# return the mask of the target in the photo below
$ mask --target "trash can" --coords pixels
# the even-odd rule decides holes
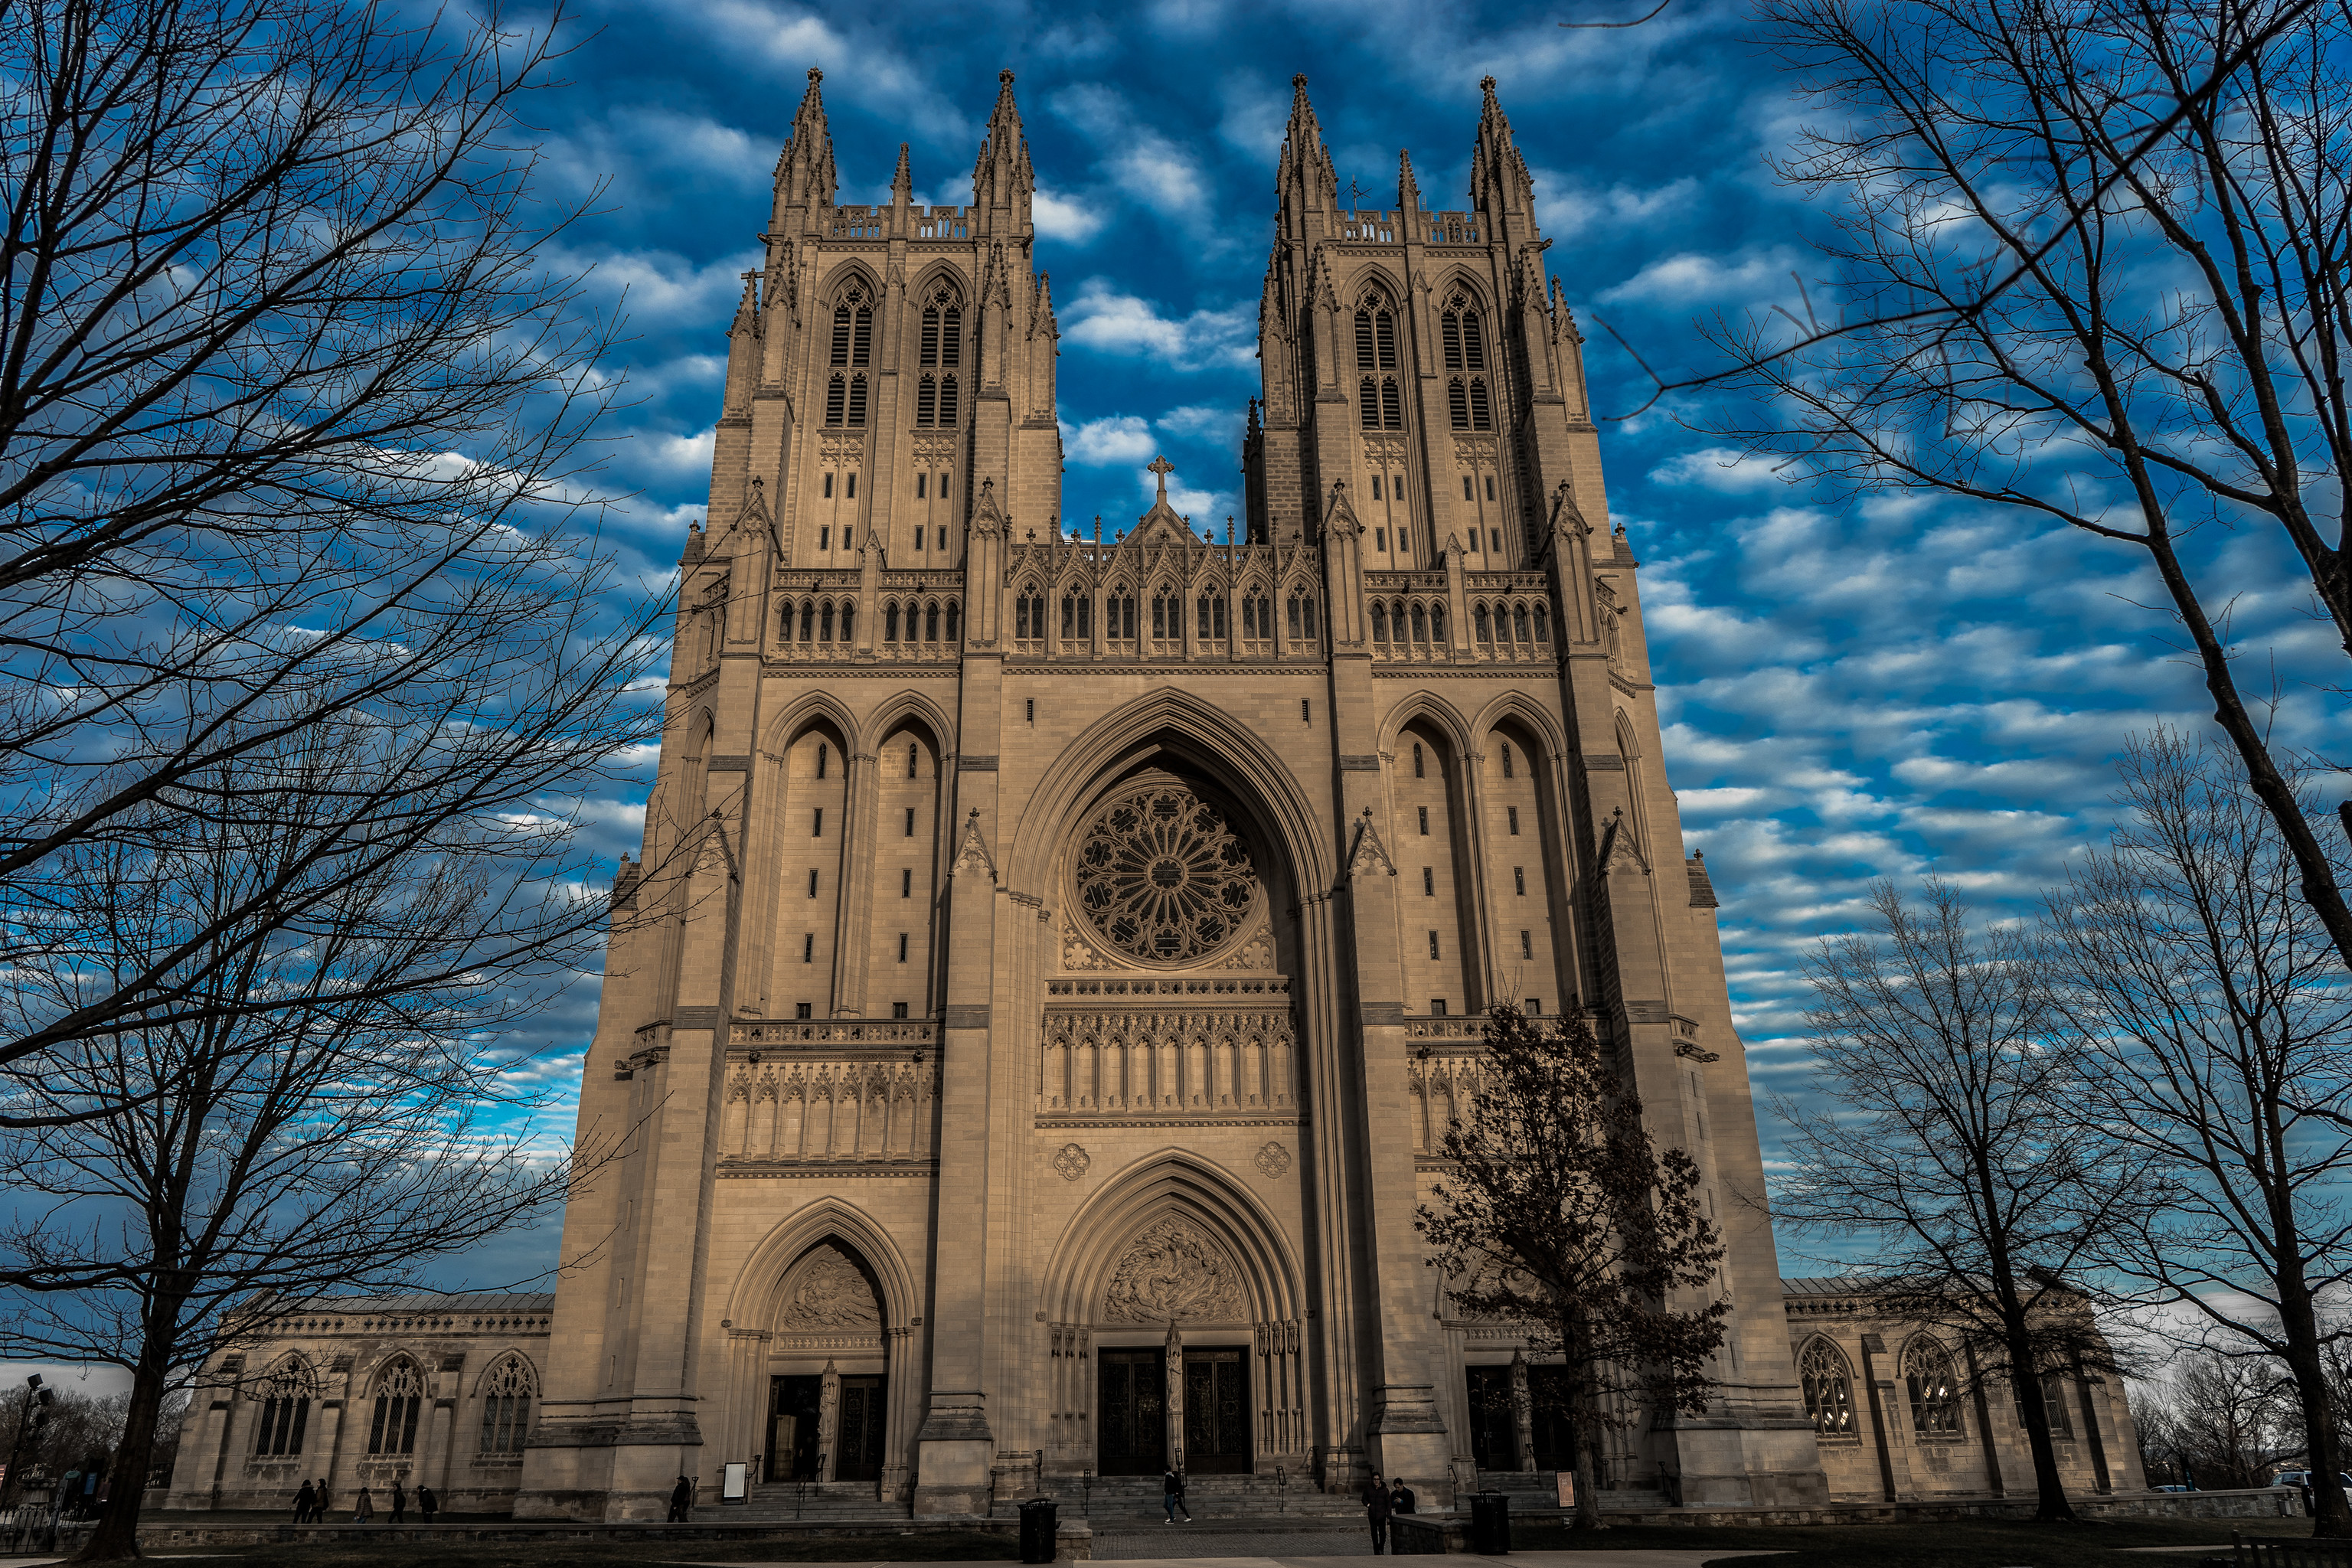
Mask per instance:
[[[1024,1500],[1018,1505],[1021,1562],[1025,1564],[1051,1564],[1056,1559],[1057,1506],[1054,1500],[1042,1498]]]
[[[1490,1490],[1475,1492],[1471,1497],[1472,1550],[1481,1555],[1507,1555],[1510,1550],[1510,1526],[1507,1494]]]

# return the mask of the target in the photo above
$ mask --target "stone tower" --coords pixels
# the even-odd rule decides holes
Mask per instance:
[[[1475,1088],[1485,1007],[1584,1008],[1630,1066],[1661,1140],[1696,1153],[1731,1245],[1723,1287],[1737,1308],[1711,1413],[1662,1423],[1637,1410],[1606,1436],[1608,1486],[1636,1498],[1671,1471],[1688,1501],[1818,1500],[1822,1469],[1798,1396],[1768,1220],[1732,1194],[1761,1192],[1760,1155],[1702,863],[1685,858],[1641,627],[1635,559],[1608,517],[1574,322],[1544,268],[1528,172],[1488,80],[1465,211],[1427,211],[1404,157],[1394,209],[1347,210],[1301,78],[1278,166],[1277,229],[1260,309],[1264,388],[1244,439],[1247,531],[1218,541],[1160,500],[1112,543],[1061,528],[1052,302],[1032,259],[1032,171],[1007,71],[979,152],[970,207],[916,207],[903,147],[889,205],[841,207],[815,71],[776,173],[765,271],[748,281],[732,328],[707,527],[686,541],[665,741],[640,862],[623,866],[601,1019],[582,1094],[581,1143],[617,1151],[570,1207],[543,1399],[518,1500],[524,1516],[658,1517],[675,1476],[817,1480],[916,1513],[982,1512],[1042,1480],[1188,1468],[1200,1486],[1281,1470],[1344,1494],[1373,1466],[1442,1502],[1482,1471],[1546,1468],[1562,1438],[1510,1414],[1541,1367],[1505,1325],[1460,1321],[1439,1295],[1411,1223],[1445,1121]]]

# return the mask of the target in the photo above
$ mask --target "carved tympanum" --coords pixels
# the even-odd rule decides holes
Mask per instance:
[[[1171,1216],[1139,1233],[1116,1265],[1104,1296],[1104,1321],[1161,1323],[1172,1321],[1235,1321],[1247,1316],[1238,1275],[1230,1259],[1203,1231],[1184,1220]]]
[[[879,1329],[881,1322],[880,1308],[865,1273],[846,1253],[830,1242],[818,1247],[795,1271],[778,1324],[780,1331],[831,1331]]]

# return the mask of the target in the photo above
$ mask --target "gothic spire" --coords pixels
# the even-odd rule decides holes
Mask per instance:
[[[793,205],[833,205],[836,184],[834,157],[820,88],[822,69],[812,67],[808,71],[808,85],[793,120],[792,131],[780,158],[776,174],[776,199],[778,207]]]
[[[1306,75],[1294,76],[1294,100],[1278,163],[1277,175],[1278,200],[1283,210],[1285,232],[1304,237],[1298,218],[1308,211],[1325,216],[1328,226],[1337,226],[1338,186],[1334,167],[1307,95]]]
[[[1422,203],[1417,183],[1411,163],[1409,150],[1400,150],[1398,206],[1401,213],[1411,213],[1420,209]]]
[[[1014,73],[1008,68],[1000,71],[1000,91],[990,119],[974,168],[974,216],[984,233],[1000,222],[1025,234],[1030,219],[1030,206],[1035,183],[1013,90]]]
[[[1470,201],[1473,210],[1486,210],[1492,217],[1507,212],[1528,218],[1532,215],[1532,179],[1514,140],[1508,121],[1499,103],[1495,77],[1482,78],[1483,105],[1472,165]]]
[[[898,161],[892,182],[892,199],[895,205],[907,205],[911,204],[912,187],[908,143],[901,142]]]
[[[730,416],[747,416],[761,368],[762,333],[759,293],[760,274],[756,270],[743,273],[743,291],[730,331],[724,411]]]

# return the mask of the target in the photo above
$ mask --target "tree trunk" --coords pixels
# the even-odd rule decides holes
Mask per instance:
[[[110,1469],[113,1479],[109,1496],[93,1533],[71,1561],[74,1564],[98,1564],[139,1559],[137,1532],[158,1420],[167,1388],[167,1359],[161,1350],[177,1336],[178,1305],[152,1300],[142,1358],[134,1372],[122,1437]]]
[[[1600,1413],[1597,1394],[1600,1369],[1581,1325],[1572,1317],[1563,1322],[1562,1345],[1570,1384],[1570,1402],[1574,1419],[1574,1447],[1572,1462],[1576,1487],[1574,1529],[1581,1531],[1605,1529],[1599,1509],[1595,1442]]]
[[[2284,1358],[2293,1377],[2306,1435],[2306,1460],[2311,1478],[2315,1538],[2352,1538],[2352,1512],[2337,1478],[2344,1465],[2344,1447],[2320,1348],[2315,1316],[2308,1290],[2281,1289],[2280,1316],[2285,1348]]]
[[[2023,1418],[2037,1489],[2037,1522],[2072,1522],[2076,1520],[2057,1467],[2050,1421],[2031,1339],[2021,1319],[2006,1325],[2011,1381]]]

